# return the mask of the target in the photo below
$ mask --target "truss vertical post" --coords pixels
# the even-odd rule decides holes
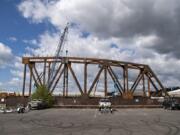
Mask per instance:
[[[104,92],[106,93],[104,93],[106,98],[107,94],[107,66],[104,66],[104,90],[105,88]]]
[[[24,97],[25,92],[25,88],[26,78],[26,72],[27,64],[24,65],[24,70],[23,81],[23,85],[22,96]]]
[[[145,80],[144,71],[142,75],[143,87],[143,95],[145,98],[146,93],[145,92]]]
[[[150,98],[150,79],[148,77],[148,95]]]
[[[63,83],[63,98],[65,96],[66,86],[65,87],[66,83],[65,85],[66,81],[66,64],[64,64],[64,70]]]
[[[43,85],[47,84],[46,83],[46,59],[44,60],[44,64],[43,77]]]
[[[49,85],[50,77],[50,73],[51,71],[50,70],[51,62],[48,62],[48,76],[47,81]]]
[[[125,71],[125,66],[123,66],[123,88],[125,93],[126,89],[126,83],[125,74],[126,76]]]
[[[31,96],[32,84],[32,70],[30,68],[30,75],[29,88],[29,98]]]
[[[127,83],[129,83],[128,79],[129,81],[128,76],[128,68],[129,67],[125,66],[126,76],[126,88],[128,93],[129,89],[129,84]]]
[[[123,68],[123,72],[124,86],[124,92],[128,92],[128,88],[129,90],[128,85],[128,68],[126,64]]]
[[[65,90],[65,96],[68,96],[68,67],[66,63],[65,76],[65,82],[66,90],[65,88],[66,92]]]
[[[85,63],[84,66],[84,93],[87,94],[87,63]]]

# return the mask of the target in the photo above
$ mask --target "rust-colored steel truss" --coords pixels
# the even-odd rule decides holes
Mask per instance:
[[[133,95],[139,85],[141,84],[144,95],[148,95],[146,94],[148,91],[150,96],[152,89],[161,97],[163,93],[167,94],[162,84],[151,68],[147,65],[135,63],[120,61],[104,59],[91,58],[73,57],[59,57],[58,59],[54,57],[23,57],[22,62],[24,65],[24,74],[23,89],[22,93],[24,96],[25,92],[27,65],[29,68],[29,95],[31,95],[32,81],[37,85],[45,85],[49,80],[51,66],[53,62],[58,62],[58,66],[56,68],[56,72],[52,82],[50,82],[49,90],[52,94],[61,78],[63,85],[63,96],[68,96],[68,80],[70,73],[82,97],[83,96],[88,96],[92,95],[92,91],[96,86],[102,73],[104,77],[104,87],[103,92],[104,90],[104,96],[108,95],[108,77],[109,75],[118,90],[120,95],[125,98],[133,98]],[[72,64],[79,64],[83,75],[83,80],[81,83],[78,79],[77,75],[74,71]],[[130,82],[129,79],[129,70],[135,70],[139,72],[135,80]],[[98,65],[98,72],[94,73],[91,71],[88,71],[88,65]],[[87,85],[88,75],[89,72],[92,74],[96,74],[92,82],[89,82],[90,86],[88,89]],[[113,68],[120,68],[122,71],[121,79],[118,74]],[[41,65],[41,73],[37,68],[40,63]]]

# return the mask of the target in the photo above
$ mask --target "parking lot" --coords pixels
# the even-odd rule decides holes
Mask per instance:
[[[0,135],[63,135],[123,135],[180,135],[180,111],[174,111],[159,109],[120,109],[116,110],[113,114],[107,113],[102,114],[96,109],[49,109],[45,110],[37,110],[22,114],[12,113],[4,114],[0,114]]]

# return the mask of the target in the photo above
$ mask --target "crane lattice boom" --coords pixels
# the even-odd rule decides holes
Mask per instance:
[[[68,28],[68,24],[67,24],[60,38],[57,49],[55,55],[55,61],[52,65],[50,73],[49,79],[47,83],[48,89],[53,81],[54,77],[54,75],[55,75],[57,71],[56,72],[56,68],[58,57],[62,57],[63,46],[65,42],[66,37],[67,39]]]

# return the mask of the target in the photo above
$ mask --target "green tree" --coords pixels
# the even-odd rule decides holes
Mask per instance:
[[[46,86],[44,85],[41,86],[38,86],[35,91],[32,95],[31,97],[32,101],[34,99],[39,99],[47,103],[49,108],[50,107],[53,105],[53,98],[51,92],[50,94]]]

